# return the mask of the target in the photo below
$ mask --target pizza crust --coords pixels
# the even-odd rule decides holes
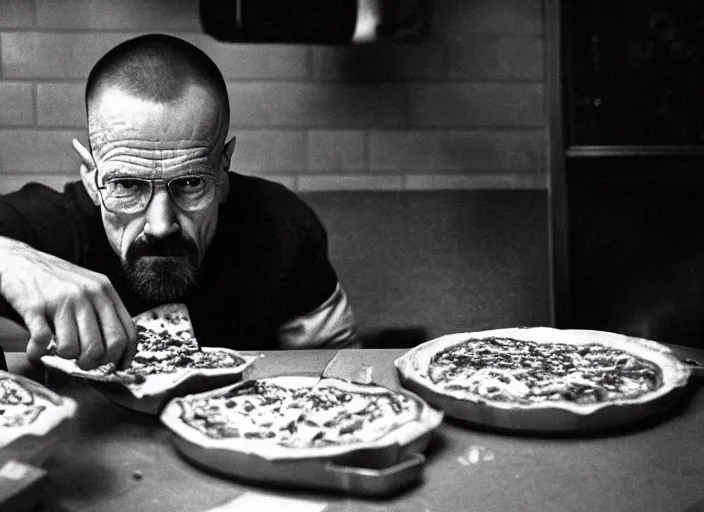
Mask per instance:
[[[208,458],[208,452],[225,452],[231,454],[232,460],[224,461],[225,464],[237,464],[237,456],[252,456],[271,461],[278,461],[329,458],[361,450],[381,450],[395,444],[401,447],[410,445],[439,426],[443,417],[442,413],[430,407],[416,395],[405,390],[397,391],[414,401],[419,407],[416,419],[404,424],[381,437],[373,441],[321,447],[291,447],[275,444],[269,441],[256,439],[223,438],[217,439],[209,436],[184,422],[181,417],[183,410],[182,402],[190,397],[175,398],[165,407],[161,415],[161,421],[179,438],[190,444],[192,450],[196,446],[196,457]],[[314,376],[279,376],[260,380],[288,388],[323,386],[334,386],[346,391],[369,393],[388,393],[388,389],[373,385],[359,384],[333,378],[322,379]],[[230,390],[250,384],[246,381],[231,386],[192,396],[199,398],[218,396]]]
[[[252,370],[255,362],[262,355],[251,355],[224,348],[202,347],[202,352],[226,352],[243,360],[241,365],[230,368],[185,368],[169,373],[146,375],[143,383],[127,384],[111,373],[103,373],[99,370],[83,370],[74,361],[56,356],[43,356],[42,361],[46,366],[89,381],[98,389],[119,404],[133,410],[149,414],[158,414],[161,409],[173,397],[229,384],[245,379]]]
[[[604,426],[614,426],[642,419],[660,411],[673,401],[689,380],[691,369],[679,361],[666,346],[653,341],[600,331],[586,330],[562,330],[545,327],[513,328],[451,334],[428,341],[412,349],[395,361],[395,366],[404,386],[414,391],[434,405],[442,408],[448,415],[474,423],[502,428],[536,431],[554,431],[587,430]],[[467,392],[444,389],[428,377],[427,368],[435,355],[471,339],[491,338],[507,338],[549,344],[553,343],[570,344],[578,346],[596,343],[611,348],[624,351],[653,363],[661,370],[662,384],[655,389],[637,397],[593,403],[578,403],[566,401],[554,401],[524,404],[510,403],[477,396],[468,396]]]
[[[32,404],[28,406],[42,409],[28,421],[20,426],[5,426],[0,423],[0,466],[8,460],[12,459],[33,464],[41,464],[50,453],[53,446],[63,432],[65,426],[74,416],[78,405],[73,399],[61,396],[30,379],[9,373],[4,371],[0,371],[0,380],[7,379],[17,384],[32,395]],[[4,413],[8,415],[12,413],[11,409],[17,409],[21,407],[4,406],[0,402],[0,409],[4,409]]]

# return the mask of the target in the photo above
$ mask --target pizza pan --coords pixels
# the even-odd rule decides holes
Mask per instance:
[[[226,449],[216,449],[204,450],[202,446],[179,436],[173,436],[174,445],[185,458],[196,466],[223,476],[250,483],[322,490],[362,496],[380,496],[391,495],[412,486],[422,479],[425,459],[421,452],[427,444],[427,439],[420,440],[415,446],[402,449],[396,444],[378,448],[371,452],[359,451],[329,458],[310,458],[272,461],[255,455],[240,453],[236,454]]]
[[[581,330],[562,330],[545,327],[526,328],[512,328],[452,334],[431,340],[409,350],[394,363],[402,385],[425,399],[430,405],[440,408],[449,416],[469,424],[501,431],[532,433],[576,433],[599,432],[636,423],[662,414],[674,406],[683,393],[693,375],[704,375],[703,368],[695,361],[685,362],[678,359],[670,348],[654,341],[601,331]],[[597,343],[613,348],[623,350],[655,363],[662,371],[663,381],[660,387],[639,397],[595,404],[559,403],[554,402],[525,405],[515,404],[468,397],[460,392],[456,394],[440,390],[424,373],[433,356],[437,353],[470,339],[479,339],[489,337],[502,337],[541,343],[566,343],[578,345]]]
[[[324,490],[338,493],[365,496],[384,496],[394,494],[419,482],[422,478],[425,459],[422,453],[427,448],[433,431],[442,421],[443,414],[430,407],[416,395],[406,390],[400,392],[421,404],[422,408],[421,418],[405,430],[405,434],[391,441],[382,438],[377,442],[313,449],[295,449],[272,446],[260,441],[212,440],[180,420],[181,409],[178,398],[170,402],[162,412],[161,420],[172,432],[172,443],[185,459],[197,466],[225,477],[258,484]],[[247,383],[242,383],[203,394],[220,393]],[[320,377],[308,377],[314,383]]]
[[[9,460],[22,462],[36,466],[41,466],[51,453],[57,441],[61,438],[75,414],[78,405],[73,399],[59,395],[30,379],[0,370],[0,378],[8,378],[18,383],[33,395],[35,401],[42,400],[44,404],[44,408],[34,420],[25,426],[7,427],[0,426],[0,468]]]
[[[100,375],[92,376],[87,372],[80,370],[74,361],[56,356],[43,356],[42,361],[47,367],[86,379],[97,389],[114,402],[128,409],[150,415],[158,415],[166,404],[175,397],[209,390],[239,382],[247,378],[252,371],[254,363],[260,356],[249,355],[224,348],[202,347],[201,351],[222,351],[229,352],[244,360],[244,364],[235,368],[195,369],[185,369],[172,373],[147,376],[147,380],[142,385],[128,385],[118,382],[108,382]]]

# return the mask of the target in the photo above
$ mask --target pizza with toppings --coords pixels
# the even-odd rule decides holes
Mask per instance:
[[[30,379],[0,371],[0,463],[12,458],[26,462],[41,462],[46,455],[58,434],[57,428],[75,414],[76,404],[73,400],[59,396]]]
[[[129,400],[124,405],[155,414],[165,402],[177,393],[208,389],[239,381],[257,358],[224,348],[200,347],[194,333],[186,306],[182,304],[167,304],[145,312],[133,318],[137,334],[137,343],[132,353],[127,355],[122,368],[118,368],[112,362],[91,370],[83,370],[72,360],[50,355],[41,358],[47,366],[99,383],[99,389],[106,391],[113,397],[134,398],[142,403]],[[155,396],[159,406],[153,405]],[[124,387],[129,393],[121,392]]]
[[[162,421],[177,434],[202,446],[254,454],[267,458],[294,458],[317,457],[342,453],[356,449],[388,445],[393,443],[406,444],[436,427],[442,421],[442,414],[434,410],[413,394],[403,391],[395,391],[372,384],[353,383],[339,379],[298,376],[281,376],[251,380],[218,390],[175,399],[162,412]]]
[[[15,379],[6,376],[0,378],[0,426],[5,428],[24,427],[34,423],[41,413],[46,409],[47,405],[43,403],[42,397],[36,396],[20,382]]]
[[[450,416],[491,426],[531,430],[575,430],[631,422],[651,414],[657,403],[670,397],[673,390],[679,390],[687,381],[688,369],[673,356],[667,347],[651,341],[598,331],[562,330],[547,328],[515,328],[443,336],[414,348],[396,361],[396,367],[404,385],[417,392],[431,403],[442,407]]]
[[[655,363],[623,350],[592,343],[578,346],[560,342],[548,344],[527,340],[488,336],[480,339],[469,339],[465,342],[441,351],[433,357],[428,368],[428,378],[441,389],[463,393],[470,397],[516,404],[524,404],[567,401],[577,403],[596,403],[637,397],[654,390],[662,384],[662,372]]]

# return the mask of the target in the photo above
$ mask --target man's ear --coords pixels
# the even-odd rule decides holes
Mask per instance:
[[[221,159],[221,168],[225,178],[219,190],[220,193],[219,198],[219,203],[224,203],[228,197],[229,189],[229,180],[226,173],[229,171],[236,143],[236,137],[233,136],[225,145]]]
[[[231,161],[234,151],[236,143],[236,137],[233,136],[224,146],[222,158],[221,163],[223,170],[228,171],[231,165]]]
[[[82,182],[88,194],[93,202],[96,206],[100,205],[99,193],[96,187],[95,174],[97,170],[94,160],[90,152],[80,142],[73,138],[72,143],[75,150],[81,159],[80,172]]]

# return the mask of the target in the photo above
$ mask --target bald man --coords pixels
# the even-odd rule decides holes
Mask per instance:
[[[37,362],[53,339],[59,356],[76,359],[83,369],[118,361],[136,341],[131,316],[162,303],[185,302],[201,345],[248,349],[344,347],[355,344],[353,314],[328,257],[326,232],[311,208],[281,185],[230,171],[236,139],[226,140],[230,120],[227,89],[218,68],[203,52],[185,41],[166,35],[148,35],[126,41],[108,52],[92,69],[86,87],[89,149],[74,140],[73,144],[81,159],[80,182],[67,184],[63,194],[34,183],[0,199],[0,313],[26,326],[29,339],[26,351],[30,360]]]

